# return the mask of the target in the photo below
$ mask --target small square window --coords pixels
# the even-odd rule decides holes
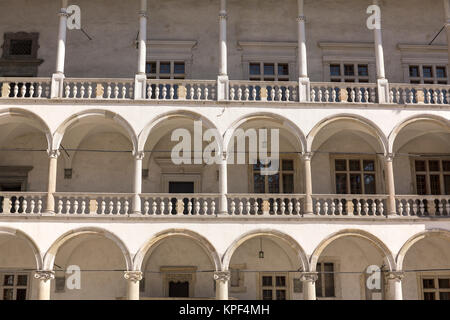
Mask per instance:
[[[375,171],[375,162],[372,160],[365,160],[363,161],[364,171]]]
[[[278,74],[279,76],[283,76],[284,74],[284,76],[289,75],[289,71],[288,64],[278,64]]]
[[[440,279],[438,280],[439,284],[439,288],[442,289],[450,289],[450,279],[446,278],[448,279]]]
[[[272,276],[263,276],[262,279],[262,286],[272,286]]]
[[[72,179],[73,171],[71,168],[68,168],[64,169],[64,179]]]
[[[17,278],[17,285],[20,286],[27,286],[28,282],[28,276],[26,275],[18,275]]]
[[[415,163],[415,170],[421,172],[425,172],[426,170],[426,166],[425,161],[420,160],[416,160]]]
[[[161,62],[160,65],[160,73],[163,74],[170,74],[170,62]]]
[[[259,63],[251,63],[249,67],[250,76],[251,75],[260,75],[261,73],[261,68]]]
[[[62,277],[56,277],[55,280],[55,292],[64,292],[65,290],[66,281],[65,276],[60,276]]]
[[[450,171],[450,161],[443,161],[443,171]]]
[[[185,72],[185,63],[183,62],[178,62],[174,63],[174,73],[177,74],[184,74]]]
[[[346,171],[347,169],[347,167],[346,160],[335,160],[335,170],[338,171]]]
[[[418,66],[411,66],[409,67],[409,71],[410,77],[411,77],[415,78],[420,77],[419,68]]]
[[[341,72],[340,65],[330,65],[330,75],[333,76],[341,76]]]
[[[286,277],[282,276],[277,276],[276,279],[276,286],[279,287],[285,287],[286,285]]]
[[[264,75],[274,75],[275,73],[275,68],[274,64],[264,64]]]
[[[156,74],[157,72],[157,66],[156,62],[149,62],[147,63],[146,72],[148,74]]]
[[[33,41],[31,40],[11,40],[10,45],[10,55],[19,56],[28,56],[32,54],[32,47]]]
[[[439,78],[447,78],[446,72],[446,68],[444,67],[436,67],[436,77]]]
[[[369,75],[368,72],[368,66],[366,65],[358,65],[358,75],[360,76],[367,77]]]
[[[440,161],[436,160],[430,160],[429,163],[429,171],[440,171]]]
[[[361,165],[360,160],[349,160],[349,163],[350,171],[361,171]]]
[[[263,290],[263,300],[272,300],[272,290]]]
[[[355,72],[354,65],[344,65],[344,75],[347,76],[354,76],[355,74]]]
[[[4,283],[3,281],[4,286],[13,286],[14,284],[14,275],[5,275],[4,278]]]
[[[293,160],[282,160],[282,170],[287,171],[293,171],[294,169],[294,165]]]
[[[423,77],[426,78],[431,78],[433,77],[433,73],[432,68],[431,66],[424,66],[423,69]]]
[[[435,287],[435,283],[434,279],[423,279],[423,288],[426,289],[434,289]]]

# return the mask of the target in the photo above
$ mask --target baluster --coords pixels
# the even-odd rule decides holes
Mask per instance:
[[[19,87],[17,83],[15,85],[14,83],[13,94],[14,98],[17,98],[18,96],[19,91]]]
[[[273,211],[276,216],[278,212],[278,204],[277,199],[274,199],[273,207]]]
[[[335,89],[333,87],[332,89],[332,102],[337,102],[337,93]]]
[[[43,203],[42,200],[39,199],[38,202],[37,213],[40,214],[41,214],[42,210]]]
[[[362,102],[362,94],[361,90],[365,90],[364,89],[358,88],[354,90],[357,90],[357,102]]]
[[[369,205],[366,199],[363,206],[363,209],[366,216],[368,215],[369,211]]]
[[[376,200],[373,200],[371,207],[372,214],[375,215],[377,214],[377,207]]]
[[[425,206],[424,201],[421,200],[419,204],[419,208],[421,216],[422,215],[424,215],[425,211]]]
[[[78,212],[79,204],[77,200],[74,200],[73,211],[74,214],[77,214]]]
[[[63,201],[61,199],[60,201],[59,199],[58,204],[57,214],[62,214],[63,205]]]
[[[410,204],[408,200],[406,200],[406,215],[409,216],[410,216],[411,210]]]
[[[301,208],[301,204],[299,200],[297,198],[296,202],[295,209],[296,214],[299,215],[300,215]]]
[[[432,103],[432,96],[430,90],[426,90],[426,102],[430,104]]]
[[[271,101],[274,101],[275,99],[275,90],[273,86],[271,89],[270,97],[271,95]]]
[[[27,201],[25,198],[22,202],[22,213],[25,214],[27,213],[28,203],[27,205]],[[16,213],[18,213],[17,211]]]
[[[162,92],[162,99],[165,100],[166,100],[167,94],[167,86],[165,85],[163,85]]]
[[[325,88],[325,102],[327,102],[327,103],[331,101],[329,101],[330,97],[330,94],[328,88]]]
[[[295,87],[292,92],[292,99],[293,101],[297,101],[297,91]]]
[[[29,98],[33,98],[35,90],[35,84],[31,83],[30,85],[29,94]]]
[[[440,216],[444,215],[443,214],[443,209],[444,209],[442,201],[439,201],[438,206],[438,211]]]
[[[116,204],[116,214],[119,215],[121,214],[121,202],[118,198]]]
[[[325,198],[323,207],[324,215],[328,215],[328,209],[329,211],[328,202]]]
[[[195,213],[196,215],[200,214],[200,202],[197,198],[195,204]]]
[[[111,214],[113,214],[114,205],[113,201],[110,201],[109,204],[109,209],[108,213]]]
[[[235,100],[235,89],[233,86],[230,90],[230,100]]]
[[[255,101],[257,100],[257,93],[256,86],[253,86],[252,93],[252,100]]]
[[[323,102],[323,93],[321,88],[319,88],[318,91],[318,102]]]
[[[289,215],[292,215],[293,209],[293,204],[290,198],[289,200],[288,207],[288,211]]]
[[[251,214],[251,208],[250,199],[247,199],[246,204],[246,214],[249,215]]]
[[[281,87],[278,87],[277,94],[277,99],[278,101],[282,101],[282,91]]]
[[[442,89],[440,89],[439,94],[439,104],[444,104],[444,94]]]
[[[211,99],[214,100],[216,99],[216,88],[213,86],[211,90]]]
[[[215,215],[216,206],[215,205],[215,201],[213,201],[215,200],[211,201],[211,215]]]
[[[242,99],[242,92],[243,94],[242,89],[240,86],[238,89],[238,94],[237,95],[238,101],[241,101]]]
[[[321,205],[320,200],[317,200],[316,205],[316,214],[319,215],[321,214]]]
[[[83,200],[81,206],[81,214],[85,214],[86,212],[86,202],[87,201]]]
[[[339,200],[338,207],[338,211],[339,215],[342,215],[343,213],[343,206],[342,201]]]
[[[122,91],[121,98],[124,99],[126,98],[127,89],[126,87],[126,83],[123,83],[122,86]]]
[[[42,84],[43,83],[38,83],[37,94],[37,98],[42,98],[43,89]]]
[[[398,207],[399,215],[402,216],[403,214],[404,207],[401,199],[400,198]]]
[[[164,199],[159,199],[161,200],[160,205],[160,215],[164,215],[165,213],[165,204]],[[170,204],[170,201],[169,202]]]
[[[285,94],[286,101],[290,101],[290,92],[289,87],[286,87]]]
[[[188,202],[187,211],[188,209],[188,215],[191,215],[192,213],[193,205],[190,199]]]
[[[70,200],[67,200],[66,202],[65,211],[66,209],[66,214],[70,214],[71,212],[70,213],[71,205]]]
[[[129,201],[127,200],[125,200],[124,205],[124,214],[127,215],[128,215],[129,211]]]
[[[414,200],[413,205],[413,215],[417,215],[418,206],[416,202]]]
[[[173,85],[170,86],[169,96],[172,101],[174,98],[175,91]]]
[[[35,212],[35,200],[33,199],[31,199],[30,204],[30,214],[34,214]]]
[[[231,215],[233,215],[234,217],[236,209],[236,205],[235,201],[231,201],[230,209],[231,211]]]
[[[353,88],[349,89],[351,90],[351,101],[352,103],[356,102],[356,96],[355,89]]]
[[[205,86],[204,91],[204,100],[209,100],[209,90],[207,86]]]
[[[450,200],[447,200],[446,207],[446,214],[449,215],[450,215]]]
[[[257,199],[255,199],[254,206],[253,205],[254,209],[254,214],[257,215],[259,210],[259,207]]]
[[[172,214],[173,206],[171,199],[169,197],[168,206],[168,213],[166,214],[170,214],[168,215]]]
[[[70,93],[71,89],[69,84],[67,84],[65,90],[65,98],[70,98]]]
[[[380,215],[383,215],[384,211],[384,205],[382,201],[380,201],[379,208]]]
[[[146,215],[148,214],[150,209],[150,205],[149,201],[145,201],[144,206],[144,214]],[[158,202],[154,201],[152,203],[152,215],[156,215],[157,213],[157,203]]]
[[[336,209],[336,205],[334,201],[331,199],[331,215],[334,216],[335,214]]]
[[[21,88],[21,97],[24,98],[25,98],[26,94],[26,83],[23,83],[22,87]]]
[[[364,89],[364,99],[366,103],[367,103],[371,102],[369,100],[369,89]]]
[[[357,215],[360,216],[361,214],[361,210],[362,208],[361,204],[361,200],[359,199],[357,199]]]
[[[148,85],[147,90],[147,98],[150,99],[152,98],[152,91],[153,93],[152,85]]]
[[[242,201],[240,201],[239,204],[239,215],[242,215],[244,211],[244,206]]]
[[[85,96],[85,87],[83,82],[81,82],[80,85],[80,97],[82,100]]]
[[[285,203],[281,198],[281,207],[280,212],[281,210],[281,215],[285,215],[286,208]]]
[[[89,99],[92,98],[93,90],[92,84],[90,83],[88,83],[88,97]]]
[[[111,83],[108,83],[107,86],[107,97],[105,98],[109,99],[111,98],[112,92],[112,88]]]
[[[208,208],[208,204],[206,198],[203,202],[203,215],[207,215]]]
[[[245,85],[244,96],[244,100],[247,101],[249,100],[249,95],[250,91],[249,90],[248,85]]]
[[[392,87],[389,94],[390,100],[390,102],[392,103],[396,102],[394,100],[394,93]]]
[[[312,102],[316,102],[316,93],[314,88],[312,89],[311,90],[311,100]]]
[[[160,99],[160,88],[158,84],[157,83],[155,90],[155,99],[158,100]]]
[[[106,200],[105,202],[103,198],[102,200],[100,210],[100,215],[105,215],[106,207]]]
[[[117,83],[115,84],[114,85],[114,98],[117,99],[118,99],[119,95],[119,84]]]

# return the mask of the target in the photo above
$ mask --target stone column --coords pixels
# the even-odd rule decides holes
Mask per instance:
[[[448,57],[449,61],[448,65],[450,70],[450,0],[444,0],[444,10],[446,22],[445,20],[445,27],[447,39],[448,49]],[[450,80],[450,75],[448,75],[447,76]]]
[[[299,86],[299,102],[309,102],[311,89],[310,88],[310,81],[308,77],[307,64],[306,38],[305,26],[306,18],[304,15],[304,0],[298,0],[298,15],[297,19],[298,25],[298,64]]]
[[[316,291],[315,282],[317,281],[318,277],[318,276],[317,272],[306,272],[302,273],[301,278],[300,278],[303,283],[303,290],[304,300],[316,300]]]
[[[228,191],[227,174],[227,157],[226,153],[223,153],[222,156],[219,173],[219,189],[220,195],[219,214],[228,214],[228,208],[227,195]]]
[[[51,280],[55,278],[55,272],[53,271],[36,271],[34,277],[39,280],[38,300],[50,300],[51,290]]]
[[[382,104],[389,103],[389,84],[387,80],[385,75],[384,52],[383,46],[381,24],[380,20],[380,26],[374,28],[374,39],[375,51],[377,74],[377,84],[379,103]],[[379,1],[377,0],[373,0],[374,5],[380,6]]]
[[[229,300],[228,293],[228,283],[230,279],[230,272],[228,271],[222,271],[218,272],[214,272],[214,279],[216,282],[216,300]]]
[[[60,154],[58,150],[50,150],[48,152],[49,156],[49,160],[48,183],[47,200],[46,209],[46,214],[54,214],[55,212],[55,204],[54,193],[56,192],[57,170],[57,163],[59,155]]]
[[[139,284],[140,282],[143,278],[143,273],[139,271],[127,271],[124,273],[124,277],[127,281],[127,300],[140,300],[140,291]]]
[[[65,66],[66,39],[67,31],[67,21],[69,16],[67,12],[68,0],[62,0],[62,6],[59,13],[59,23],[58,42],[57,49],[56,72],[52,76],[51,94],[51,98],[63,98],[63,86]]]
[[[137,152],[134,156],[134,169],[133,188],[133,192],[134,194],[132,203],[133,207],[132,214],[141,214],[141,200],[140,195],[142,192],[142,162],[145,156],[145,152]]]
[[[395,184],[394,177],[393,164],[394,154],[388,154],[385,158],[385,174],[386,188],[388,195],[387,208],[389,216],[390,215],[395,215],[397,214],[396,205],[396,199]]]
[[[403,300],[402,291],[402,280],[404,276],[403,272],[396,271],[394,272],[388,272],[386,276],[387,276],[388,284],[388,300]]]
[[[304,153],[302,156],[302,160],[304,163],[304,167],[305,197],[305,201],[304,214],[313,214],[313,210],[312,189],[312,181],[311,162],[313,154],[311,153]]]
[[[217,85],[218,97],[218,101],[224,100],[228,100],[229,94],[229,81],[227,69],[227,15],[226,0],[220,0],[219,25],[219,46],[220,50],[219,57],[219,72]]]
[[[147,79],[146,75],[147,49],[146,43],[147,39],[147,18],[148,20],[147,11],[147,0],[140,0],[139,22],[140,26],[139,30],[138,51],[138,72],[135,77],[135,99],[146,99],[146,81]]]

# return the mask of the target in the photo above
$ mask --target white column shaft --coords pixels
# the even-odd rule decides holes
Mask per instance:
[[[220,199],[220,208],[219,213],[222,214],[227,214],[228,212],[228,207],[227,198],[226,196],[228,192],[227,183],[227,163],[226,156],[222,161],[220,165],[219,176]]]
[[[64,75],[65,63],[66,42],[67,32],[67,16],[66,9],[68,4],[68,0],[62,0],[62,7],[60,13],[59,25],[58,40],[57,53],[56,72]]]
[[[304,10],[304,0],[298,0],[298,56],[299,78],[308,78],[307,66],[307,62],[306,39],[305,23]]]
[[[142,192],[142,165],[143,157],[139,156],[137,156],[134,160],[134,168],[133,191],[134,195],[133,200],[133,213],[141,213],[141,202],[140,195]]]
[[[140,300],[140,281],[127,280],[127,300]]]
[[[49,159],[48,183],[47,198],[47,204],[46,211],[51,213],[55,211],[55,205],[54,194],[56,191],[57,169],[57,162],[58,158],[57,157],[52,155]]]
[[[312,214],[313,212],[312,190],[312,182],[311,163],[311,159],[310,157],[306,157],[302,160],[304,161],[304,165],[305,187],[305,214]]]
[[[393,165],[393,161],[392,159],[389,159],[385,160],[385,174],[386,186],[388,194],[388,214],[389,214],[396,215],[395,186],[394,176]]]
[[[50,279],[46,280],[42,279],[39,279],[39,283],[38,300],[50,300],[51,288],[51,281]]]
[[[316,292],[315,281],[303,281],[303,288],[304,300],[316,300]]]
[[[138,69],[138,73],[141,74],[145,74],[146,72],[146,60],[147,50],[146,46],[147,36],[147,0],[141,0],[140,17],[139,46]]]
[[[402,289],[402,281],[398,279],[390,279],[388,280],[389,286],[389,299],[392,300],[403,300]]]
[[[216,280],[216,300],[229,300],[228,285],[228,281],[226,280]]]
[[[220,37],[219,41],[220,49],[220,53],[219,58],[220,56],[219,67],[219,75],[226,75],[228,74],[227,69],[227,17],[226,0],[219,0],[221,1],[220,16],[219,22],[220,26]]]

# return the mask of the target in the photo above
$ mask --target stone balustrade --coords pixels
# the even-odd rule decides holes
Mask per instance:
[[[142,214],[145,216],[164,216],[168,217],[173,216],[215,216],[218,212],[219,198],[219,194],[142,194],[141,198],[143,202],[142,209]]]
[[[46,200],[46,193],[28,192],[30,193],[12,192],[0,192],[0,215],[18,214],[23,215],[38,215],[43,213],[45,208]]]
[[[71,78],[64,80],[64,89],[63,98],[68,99],[134,99],[134,79],[79,79]]]
[[[19,98],[24,99],[39,99],[50,98],[51,84],[51,78],[0,78],[0,97],[4,99],[15,99]]]
[[[376,84],[362,83],[311,83],[311,102],[320,103],[377,103],[377,88]]]
[[[97,215],[118,216],[123,215],[125,216],[131,213],[132,194],[118,194],[96,193],[57,193],[54,195],[55,199],[55,215]]]
[[[400,104],[436,104],[440,105],[445,104],[449,104],[450,100],[450,85],[416,84],[390,84],[390,99],[391,103]]]
[[[347,216],[370,217],[382,217],[387,215],[386,200],[388,196],[382,195],[313,195],[313,200],[314,214],[318,216]]]
[[[450,196],[415,196],[406,195],[402,196],[397,196],[396,199],[397,213],[401,216],[414,216],[418,217],[431,216],[445,216],[450,217]]]
[[[216,81],[203,80],[147,80],[146,91],[146,100],[185,100],[208,101],[212,101],[216,100],[216,94],[217,90],[216,85]]]
[[[298,102],[298,82],[287,81],[283,82],[255,81],[230,81],[229,93],[230,92],[229,100],[234,101],[258,101],[281,102]]]
[[[305,195],[301,194],[279,194],[275,195],[261,194],[228,194],[228,207],[229,215],[234,216],[299,216],[303,214],[304,203]]]

